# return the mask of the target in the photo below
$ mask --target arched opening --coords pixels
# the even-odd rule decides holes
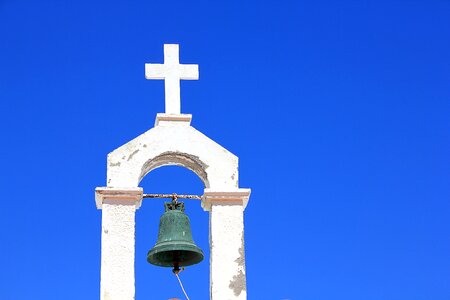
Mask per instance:
[[[201,180],[205,188],[209,188],[209,184],[208,177],[206,171],[207,165],[201,161],[198,157],[184,153],[176,152],[165,152],[153,158],[145,163],[142,168],[139,180],[140,181],[149,173],[153,170],[160,167],[164,166],[173,165],[185,167],[195,173]]]
[[[170,199],[143,199],[142,207],[136,212],[136,249],[135,253],[136,299],[163,299],[176,298],[185,299],[176,278],[172,273],[171,268],[156,267],[147,262],[147,252],[155,244],[158,233],[159,219],[164,211],[163,203]],[[145,165],[142,172],[146,174],[141,181],[140,186],[144,189],[144,193],[170,193],[202,195],[206,176],[201,177],[198,173],[199,165],[189,164],[190,167],[180,167],[182,161],[184,165],[190,159],[180,155],[179,161],[172,161],[168,163],[168,157],[160,156]],[[205,257],[201,263],[189,267],[184,271],[180,273],[180,277],[190,298],[195,299],[209,299],[209,225],[209,215],[201,207],[200,200],[179,200],[185,202],[186,212],[190,219],[193,237],[196,244],[203,250]],[[173,158],[173,153],[169,156]]]

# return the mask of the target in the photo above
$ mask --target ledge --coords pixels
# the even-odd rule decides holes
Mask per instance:
[[[103,187],[97,187],[95,190],[95,199],[97,208],[100,209],[102,208],[102,204],[106,201],[110,202],[114,202],[116,201],[121,204],[135,204],[137,209],[141,206],[142,202],[143,189],[141,187],[125,188]]]
[[[155,120],[155,127],[161,125],[169,123],[174,123],[174,122],[189,126],[191,122],[192,118],[192,114],[172,114],[158,113]]]
[[[245,189],[241,188],[243,189],[239,189],[232,191],[213,191],[209,189],[205,189],[204,192],[202,204],[203,209],[209,211],[212,205],[242,205],[245,210],[248,203],[251,192],[251,189]]]

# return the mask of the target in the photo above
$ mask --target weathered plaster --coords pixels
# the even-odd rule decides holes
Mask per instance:
[[[134,266],[135,244],[135,210],[141,206],[143,189],[138,187],[132,188],[116,188],[104,187],[96,189],[96,203],[97,207],[102,209],[102,230],[101,234],[102,238],[101,257],[101,289],[100,299],[107,300],[134,299]]]
[[[242,292],[246,290],[246,283],[245,274],[241,271],[243,270],[238,270],[238,271],[237,275],[234,275],[232,281],[231,279],[229,287],[233,290],[234,294],[234,295],[238,297]]]
[[[186,167],[196,173],[202,180],[206,188],[219,191],[232,190],[238,188],[238,158],[191,126],[185,121],[157,121],[158,125],[112,152],[108,156],[107,185],[111,187],[123,186],[128,187],[136,187],[144,176],[154,169],[166,165],[178,165]]]
[[[238,204],[212,204],[210,212],[210,241],[211,245],[210,262],[210,267],[211,299],[217,300],[238,299],[246,299],[246,288],[244,254],[242,250],[244,246],[243,225],[243,206]]]
[[[205,210],[210,211],[210,281],[211,299],[217,300],[226,299],[246,299],[245,260],[244,252],[243,213],[250,195],[250,189],[238,189],[238,158],[190,126],[189,121],[177,119],[156,121],[156,126],[108,155],[108,187],[97,189],[97,206],[103,209],[104,221],[112,224],[115,218],[117,223],[129,224],[121,230],[120,225],[113,231],[105,227],[102,233],[102,300],[130,299],[134,292],[134,210],[140,206],[142,195],[142,189],[136,188],[142,178],[150,171],[165,165],[179,165],[194,171],[204,183],[205,189],[202,205]],[[124,286],[120,290],[116,285],[122,280],[127,284],[128,296],[124,297],[126,293]],[[131,281],[126,278],[131,272],[133,276]],[[131,234],[132,238],[122,238]],[[122,269],[129,270],[123,274]],[[105,205],[106,197],[109,202]],[[117,255],[122,256],[118,261]],[[129,249],[133,249],[131,256]],[[113,250],[118,248],[124,251]]]
[[[105,300],[111,300],[134,299],[135,293],[134,261],[135,251],[135,214],[136,206],[131,202],[125,202],[119,203],[115,201],[105,201],[102,206],[102,237],[101,260],[101,294],[100,299]]]

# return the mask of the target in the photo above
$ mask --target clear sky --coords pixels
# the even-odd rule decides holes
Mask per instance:
[[[95,209],[94,188],[106,184],[106,154],[152,127],[156,113],[164,111],[164,82],[144,79],[144,63],[163,61],[163,43],[179,43],[181,63],[199,63],[200,80],[181,83],[182,112],[193,114],[192,125],[240,157],[240,186],[252,188],[250,203],[245,212],[245,227],[248,299],[332,300],[450,300],[450,1],[424,1],[200,1],[47,1],[0,0],[0,118],[1,136],[0,299],[99,299],[101,211]],[[161,200],[147,200],[137,212],[136,253],[136,300],[183,297],[171,270],[148,265],[145,254],[154,245],[163,204]],[[195,241],[205,250],[206,260],[180,274],[192,300],[209,298],[208,214],[194,201],[186,202]],[[202,194],[202,182],[190,171],[177,167],[164,167],[149,174],[140,184],[146,193],[172,192]]]

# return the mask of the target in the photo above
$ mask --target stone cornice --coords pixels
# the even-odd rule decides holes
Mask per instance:
[[[242,205],[245,210],[251,193],[251,189],[241,188],[233,191],[213,191],[209,189],[205,189],[203,197],[202,206],[205,210],[209,211],[212,205]]]
[[[143,189],[140,187],[125,188],[105,187],[97,187],[95,191],[95,199],[97,208],[101,210],[103,202],[120,202],[126,204],[127,202],[131,204],[135,204],[138,209],[141,205],[142,201]]]
[[[166,124],[169,122],[173,124],[175,121],[175,123],[184,124],[189,126],[191,122],[192,118],[192,114],[174,114],[158,113],[155,120],[155,126]]]

